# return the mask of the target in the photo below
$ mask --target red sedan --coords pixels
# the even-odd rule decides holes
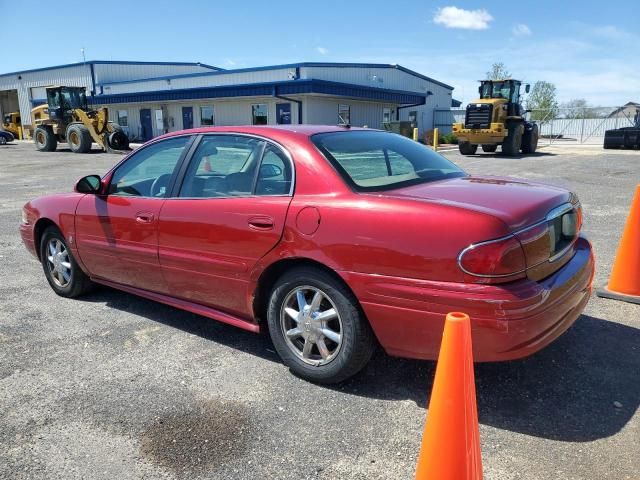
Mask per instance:
[[[509,178],[471,176],[425,146],[395,134],[347,127],[291,126],[287,127],[220,127],[190,130],[162,136],[135,150],[104,176],[91,175],[78,180],[74,192],[38,198],[25,205],[20,230],[25,245],[41,261],[47,281],[58,295],[72,297],[80,295],[97,282],[256,332],[267,327],[281,359],[297,374],[317,382],[338,382],[354,374],[366,364],[378,343],[391,355],[423,359],[437,357],[445,313],[456,309],[471,314],[476,361],[498,361],[524,357],[546,346],[570,327],[589,300],[595,264],[590,243],[580,233],[582,214],[577,196],[561,188]]]

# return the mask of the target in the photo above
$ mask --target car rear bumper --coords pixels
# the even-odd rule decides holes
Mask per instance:
[[[590,296],[594,270],[594,257],[590,243],[581,236],[576,245],[576,252],[572,259],[550,276],[540,281],[523,280],[501,285],[479,285],[429,281],[347,272],[341,273],[360,301],[378,339],[388,353],[397,356],[424,359],[436,359],[438,354],[443,330],[445,314],[452,311],[461,311],[470,315],[472,322],[474,357],[475,361],[501,361],[521,358],[532,354],[548,345],[568,329],[581,314]]]

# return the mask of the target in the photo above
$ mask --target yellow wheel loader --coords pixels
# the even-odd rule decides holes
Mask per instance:
[[[22,139],[22,130],[20,114],[19,112],[12,112],[4,115],[2,125],[3,129],[13,134],[15,139]]]
[[[129,146],[128,138],[119,125],[108,121],[108,109],[89,110],[87,106],[86,89],[82,87],[73,87],[59,86],[47,88],[47,105],[37,107],[32,110],[32,119],[34,126],[33,137],[38,151],[55,151],[59,142],[67,142],[72,152],[77,153],[86,153],[91,150],[92,142],[99,144],[106,152],[128,150]]]
[[[474,155],[481,144],[483,152],[495,152],[500,144],[503,154],[511,156],[521,153],[526,154],[534,153],[537,147],[539,135],[539,129],[536,124],[525,119],[526,111],[520,103],[520,89],[522,82],[514,79],[502,80],[481,80],[479,90],[480,98],[469,103],[466,109],[464,123],[453,123],[453,132],[458,140],[460,153],[464,155]],[[529,85],[525,85],[525,91],[529,93]]]

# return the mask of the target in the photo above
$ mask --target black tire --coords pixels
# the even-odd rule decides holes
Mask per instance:
[[[478,146],[477,144],[472,144],[468,142],[460,142],[459,145],[459,152],[464,155],[472,155],[476,153]]]
[[[299,267],[286,272],[277,281],[271,293],[267,313],[270,336],[277,351],[283,361],[295,374],[309,381],[326,384],[341,382],[359,372],[369,361],[377,344],[373,333],[355,297],[345,285],[328,273],[320,269],[311,267]],[[292,322],[299,327],[303,322],[298,323],[284,312],[284,302],[294,298],[294,292],[301,288],[308,288],[310,292],[319,291],[326,296],[322,301],[324,305],[336,310],[338,314],[332,322],[340,322],[340,345],[331,340],[330,336],[322,337],[323,346],[332,354],[323,360],[318,345],[314,345],[316,361],[310,358],[305,362],[302,358],[302,345],[297,351],[295,344],[307,342],[302,335],[314,333],[310,330],[300,327],[304,331],[297,337],[287,340],[285,332],[285,322]],[[310,326],[313,321],[304,321],[305,325]],[[310,361],[321,362],[313,366]],[[329,326],[334,332],[337,327]]]
[[[41,262],[45,276],[51,287],[57,295],[69,298],[73,298],[81,295],[87,292],[92,286],[92,282],[85,273],[81,270],[71,252],[63,235],[57,227],[50,226],[43,233],[40,244],[40,252]],[[50,248],[56,242],[60,242],[64,249],[60,252],[66,251],[66,255],[62,255],[56,260],[50,260],[51,255]],[[55,266],[59,266],[66,269],[61,263],[68,263],[68,278],[61,273],[55,273],[56,269]],[[65,257],[69,262],[64,262]]]
[[[535,153],[538,144],[539,134],[539,130],[537,124],[533,124],[532,128],[529,130],[525,130],[522,140],[522,144],[521,149],[523,154],[530,154]]]
[[[497,144],[489,145],[482,144],[482,149],[484,152],[491,153],[496,152],[497,148]]]
[[[66,132],[66,136],[68,144],[72,152],[77,153],[86,153],[90,152],[92,145],[92,138],[88,129],[84,124],[70,124]]]
[[[9,142],[7,142],[7,138],[5,136],[1,135],[0,136],[0,145],[5,145]]]
[[[48,152],[52,152],[56,150],[57,146],[57,139],[53,132],[50,128],[40,126],[35,128],[33,137],[36,147],[38,151]]]
[[[516,123],[518,124],[513,124],[508,127],[508,135],[503,142],[502,147],[502,153],[508,156],[514,156],[519,154],[522,142],[522,131],[523,129],[521,123]]]
[[[115,150],[125,150],[129,148],[129,140],[126,134],[120,129],[114,131],[108,135],[108,139],[109,147]]]

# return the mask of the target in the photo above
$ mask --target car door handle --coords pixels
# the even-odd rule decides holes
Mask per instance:
[[[136,222],[145,224],[152,223],[154,219],[154,214],[149,212],[140,212],[136,214]]]
[[[248,224],[251,229],[264,231],[273,229],[275,225],[274,219],[270,217],[266,216],[256,216],[248,219]]]

